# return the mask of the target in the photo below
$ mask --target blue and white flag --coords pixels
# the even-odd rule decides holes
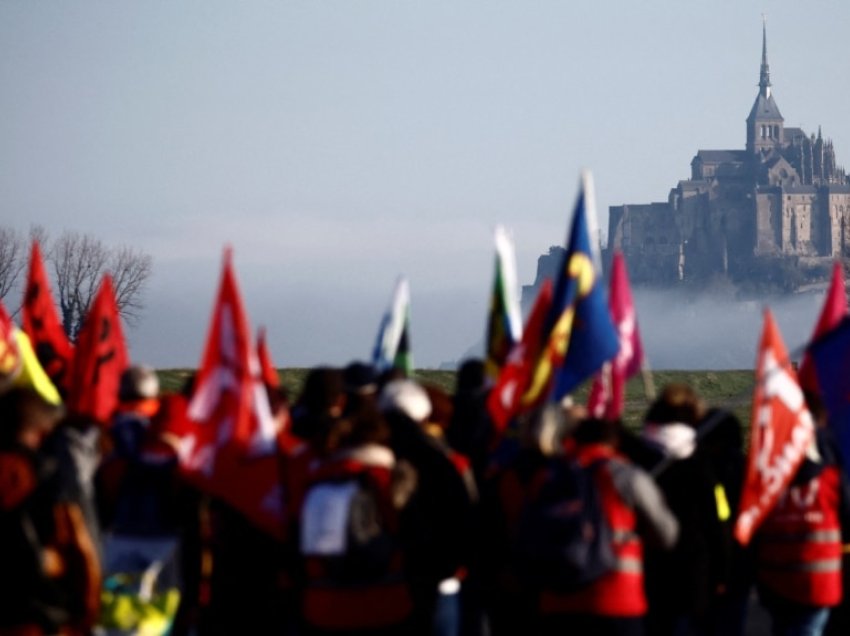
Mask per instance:
[[[403,370],[407,375],[411,375],[413,370],[412,355],[410,345],[410,293],[409,284],[406,278],[400,277],[394,290],[390,306],[384,315],[380,326],[373,354],[373,364],[376,370],[381,373],[393,368]]]

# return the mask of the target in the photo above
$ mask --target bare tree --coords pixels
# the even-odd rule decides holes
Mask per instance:
[[[0,227],[0,299],[5,299],[11,290],[15,288],[26,265],[26,246],[22,235],[14,229],[6,227]]]
[[[141,293],[152,272],[152,259],[150,255],[126,246],[122,246],[112,250],[108,269],[112,274],[116,299],[116,303],[121,314],[127,322],[132,324],[137,318],[143,306],[141,300]]]
[[[129,247],[109,248],[100,240],[90,235],[66,231],[53,244],[47,256],[53,267],[59,306],[65,330],[71,340],[76,340],[90,305],[94,298],[103,275],[108,272],[112,275],[117,304],[120,314],[129,322],[134,322],[142,308],[141,293],[152,271],[152,261],[151,256]]]

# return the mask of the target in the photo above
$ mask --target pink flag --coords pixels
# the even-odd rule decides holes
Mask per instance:
[[[624,407],[625,385],[628,378],[639,372],[644,358],[635,309],[631,292],[624,258],[620,252],[616,252],[613,258],[609,298],[610,313],[618,334],[619,351],[616,357],[604,366],[602,370],[595,378],[588,398],[588,410],[593,417],[613,420],[621,417]]]
[[[826,296],[820,316],[811,339],[811,343],[837,326],[842,319],[848,314],[847,301],[843,273],[843,267],[841,261],[835,261],[833,268],[833,272],[830,286]],[[803,390],[819,394],[819,388],[816,370],[810,355],[807,351],[804,356],[798,373],[800,384]]]

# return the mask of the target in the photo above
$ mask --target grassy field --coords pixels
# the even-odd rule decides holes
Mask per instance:
[[[753,371],[657,371],[653,373],[654,386],[658,389],[671,382],[683,382],[691,385],[705,400],[709,406],[724,408],[733,412],[745,425],[749,422],[753,380]],[[636,426],[641,420],[648,406],[642,379],[637,377],[627,384],[625,422],[628,426]],[[454,371],[416,370],[415,377],[419,381],[436,385],[449,392],[453,391],[455,378]],[[279,370],[280,380],[291,396],[298,397],[308,368],[288,368]],[[178,391],[192,372],[188,369],[166,369],[158,371],[163,390]],[[579,402],[585,401],[589,386],[585,385],[576,392],[575,399]]]

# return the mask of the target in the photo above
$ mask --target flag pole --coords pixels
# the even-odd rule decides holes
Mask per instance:
[[[641,375],[644,388],[644,393],[647,403],[652,403],[655,399],[657,394],[652,371],[646,356],[645,355],[641,365]]]

